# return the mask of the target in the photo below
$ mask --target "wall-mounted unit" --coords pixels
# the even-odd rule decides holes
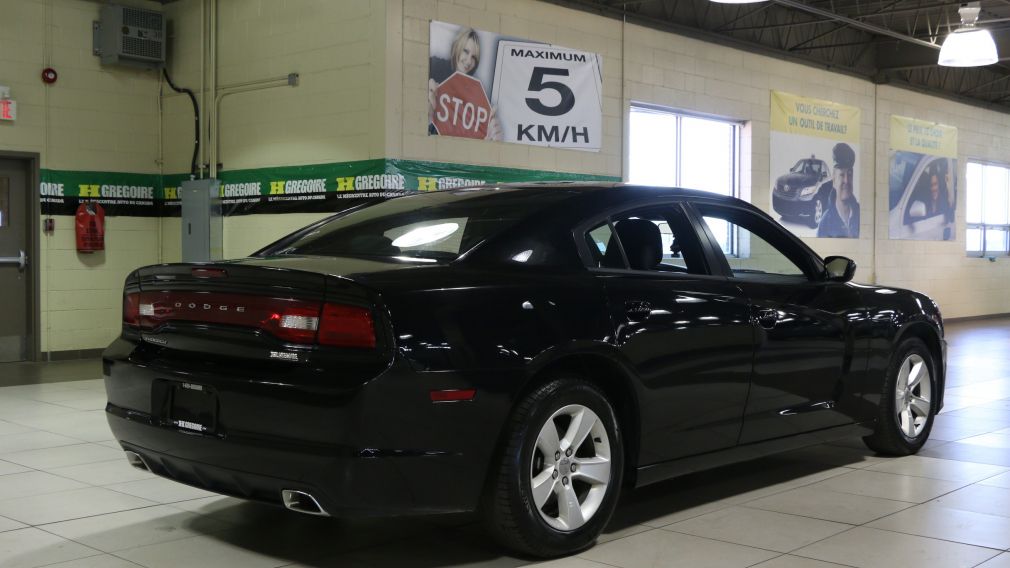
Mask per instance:
[[[181,201],[181,222],[182,228],[181,257],[183,262],[202,262],[223,259],[223,221],[221,203],[219,195],[220,181],[216,179],[185,180],[178,189],[178,195]]]
[[[101,58],[101,63],[105,65],[125,65],[149,68],[158,68],[164,64],[166,55],[166,20],[161,12],[116,5],[106,5],[101,8],[100,20],[93,23],[93,53]]]

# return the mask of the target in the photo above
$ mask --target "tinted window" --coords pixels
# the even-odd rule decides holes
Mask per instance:
[[[691,235],[679,207],[672,206],[637,210],[614,216],[611,222],[601,223],[586,233],[586,241],[595,266],[606,268],[628,268],[635,270],[661,272],[704,273],[700,252],[694,244],[688,244]]]
[[[571,191],[544,188],[521,190],[463,190],[432,193],[393,199],[356,210],[286,239],[264,250],[260,255],[295,254],[330,256],[356,256],[387,257],[419,262],[445,262],[454,260],[480,243],[516,224],[544,207],[571,196]]]

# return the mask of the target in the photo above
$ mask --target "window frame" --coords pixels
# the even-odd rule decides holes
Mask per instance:
[[[630,126],[630,115],[636,108],[658,113],[667,114],[675,117],[676,125],[674,136],[674,168],[674,185],[668,187],[691,189],[708,192],[714,195],[727,195],[696,188],[686,188],[682,183],[682,146],[682,118],[692,118],[724,123],[732,127],[731,165],[731,191],[729,197],[741,198],[741,161],[742,135],[746,122],[739,120],[702,113],[687,111],[639,101],[631,101],[629,105],[628,154],[628,169],[630,173],[632,138],[633,134]],[[628,177],[628,184],[638,184]]]
[[[968,221],[968,211],[969,193],[972,189],[968,182],[968,169],[973,163],[983,167],[996,167],[1006,170],[1008,181],[1006,188],[1008,208],[1010,208],[1010,165],[993,161],[968,158],[965,165],[964,203],[965,213],[965,253],[968,258],[994,258],[998,256],[1010,256],[1010,223],[1004,224],[984,224],[984,212],[982,223],[974,223]],[[988,229],[1003,229],[1007,235],[1005,245],[1007,250],[988,251],[986,245],[986,234]],[[981,250],[969,250],[967,237],[968,231],[974,229],[981,230]],[[984,210],[985,197],[984,184],[981,198]]]

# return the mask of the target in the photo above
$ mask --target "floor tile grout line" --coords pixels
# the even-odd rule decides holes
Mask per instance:
[[[191,538],[210,536],[222,532],[235,529],[239,526],[232,523],[218,520],[223,524],[231,525],[216,531],[210,531],[206,533],[194,534],[175,539],[168,540],[150,544],[130,547],[113,551],[101,551],[101,554],[111,555],[140,566],[146,566],[125,558],[121,557],[116,553],[121,553],[130,550],[167,543],[177,542]],[[52,522],[39,525],[32,525],[32,527],[52,535],[71,542],[97,550],[99,549],[80,541],[57,534],[46,529],[47,526],[71,521],[75,521],[138,510],[151,508],[165,505],[156,505],[154,506],[147,506],[131,509],[121,511],[117,511],[84,517]]]
[[[74,559],[67,559],[45,565],[38,566],[42,568],[56,564],[89,558],[100,555],[104,555],[105,553],[93,547],[80,542],[57,535],[34,525],[29,525],[21,529],[17,530],[34,529],[68,542],[72,542],[96,552],[96,554],[91,554],[86,556],[82,556]],[[5,533],[0,533],[1,534],[7,534]]]
[[[835,523],[838,524],[846,524],[847,527],[839,532],[787,551],[776,550],[762,547],[709,536],[702,536],[697,534],[674,530],[667,528],[657,529],[668,532],[700,538],[750,548],[752,548],[781,555],[791,554],[793,551],[798,550],[849,531],[861,525],[853,525],[845,523]]]
[[[860,525],[861,527],[873,530],[878,530],[892,533],[899,534],[943,542],[945,542],[978,548],[983,548],[989,550],[994,550],[1001,553],[1006,550],[983,545],[969,543],[943,538],[936,537],[913,533],[908,533],[898,530],[881,527],[871,527],[864,525]]]

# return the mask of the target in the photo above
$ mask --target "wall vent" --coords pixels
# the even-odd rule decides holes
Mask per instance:
[[[100,20],[93,23],[93,53],[101,58],[101,63],[105,65],[125,65],[152,68],[158,68],[164,64],[166,51],[166,23],[162,12],[115,5],[106,5],[101,8]]]

